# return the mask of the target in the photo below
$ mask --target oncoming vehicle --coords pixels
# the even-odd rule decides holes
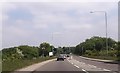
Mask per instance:
[[[60,54],[57,58],[57,61],[64,61],[64,55]]]

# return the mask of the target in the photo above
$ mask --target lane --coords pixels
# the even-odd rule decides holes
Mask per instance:
[[[99,68],[103,68],[105,72],[106,71],[109,70],[114,71],[118,71],[118,64],[113,64],[101,62],[95,61],[84,59],[78,56],[73,55],[73,58],[78,61],[83,62],[89,65],[98,67]]]
[[[104,63],[93,61],[89,60],[91,61],[78,57],[79,56],[74,56],[73,57],[71,60],[70,58],[64,60],[66,61],[57,61],[55,60],[48,63],[40,67],[33,72],[34,73],[38,73],[36,72],[40,73],[38,72],[47,73],[45,72],[50,73],[57,73],[55,72],[61,73],[65,73],[66,71],[70,73],[71,71],[71,73],[75,72],[76,73],[76,72],[81,73],[117,73],[117,72],[109,70],[108,68],[104,68],[104,66],[102,67],[100,66],[105,64]]]
[[[66,58],[65,61],[56,61],[56,60],[48,63],[44,65],[41,67],[40,67],[34,71],[82,71],[82,69],[80,69],[73,65],[69,62],[68,61]]]

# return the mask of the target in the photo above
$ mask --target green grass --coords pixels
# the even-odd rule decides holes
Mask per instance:
[[[3,72],[7,71],[10,72],[24,67],[31,65],[35,63],[41,62],[47,60],[55,58],[56,57],[43,57],[45,58],[40,57],[40,58],[29,60],[26,59],[26,60],[21,59],[9,60],[3,62],[2,65],[2,70]]]
[[[117,50],[109,50],[107,55],[106,50],[96,51],[87,50],[87,51],[83,56],[85,57],[98,59],[109,60],[118,60],[117,54]]]
[[[115,60],[115,61],[119,59],[117,57],[105,56],[92,56],[84,55],[84,57],[92,58],[96,59],[109,60]]]

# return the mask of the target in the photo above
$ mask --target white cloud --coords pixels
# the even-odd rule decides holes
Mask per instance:
[[[118,2],[120,0],[1,0],[0,2]]]
[[[20,40],[15,38],[22,38],[20,42],[23,43],[27,43],[23,40],[27,39],[25,38],[29,39],[28,45],[31,44],[33,44],[33,41],[37,43],[34,43],[34,44],[39,43],[45,41],[49,41],[51,42],[50,38],[52,33],[54,35],[54,39],[53,44],[57,45],[58,44],[62,44],[60,43],[65,42],[61,45],[65,44],[68,45],[68,44],[75,45],[87,38],[92,36],[95,35],[105,36],[105,27],[104,18],[104,14],[99,13],[91,14],[89,13],[90,11],[103,10],[107,11],[109,16],[109,22],[108,20],[110,26],[109,27],[109,32],[112,33],[108,35],[111,36],[114,38],[118,37],[115,34],[117,34],[116,31],[117,30],[112,28],[117,28],[117,23],[114,22],[117,22],[116,17],[117,19],[117,15],[111,12],[115,12],[117,8],[115,7],[117,3],[82,3],[69,3],[65,2],[61,3],[57,2],[59,3],[50,2],[52,3],[41,3],[43,2],[37,3],[33,3],[25,2],[23,3],[15,3],[9,4],[4,7],[6,7],[5,11],[12,11],[12,9],[16,9],[21,8],[28,10],[28,12],[32,14],[33,17],[32,17],[31,21],[21,20],[17,20],[11,23],[14,23],[12,24],[5,24],[4,32],[4,36],[6,36],[4,39],[7,43],[7,40],[12,39],[10,38],[14,39],[13,43],[15,43],[19,45],[19,43],[14,42]],[[10,21],[12,19],[10,19],[8,14],[6,14],[5,18]],[[10,26],[10,28],[8,27],[6,26]],[[12,36],[10,37],[6,37],[8,36]],[[113,36],[114,33],[115,36]],[[14,35],[14,38],[11,38],[13,37]],[[7,34],[10,33],[12,34]],[[5,47],[5,42],[4,45]],[[11,45],[13,44],[8,44]],[[8,6],[8,10],[7,8]],[[31,40],[32,42],[30,42]],[[112,17],[113,16],[115,17]],[[5,39],[6,38],[8,39]],[[56,41],[57,40],[59,41]]]
[[[34,28],[39,29],[44,29],[48,28],[48,25],[47,24],[43,24],[39,23],[41,24],[36,24],[35,23]]]
[[[92,27],[92,25],[88,24],[80,24],[74,25],[75,24],[71,25],[64,25],[64,28],[67,29],[72,30],[70,29],[74,30],[78,30],[91,29]]]
[[[32,32],[18,27],[9,27],[9,29],[5,27],[4,29],[3,27],[3,31],[4,37],[5,35],[8,39],[9,37],[8,36],[18,37],[25,38],[31,36],[31,34]],[[9,34],[8,35],[8,33],[9,33]],[[13,37],[13,39],[14,39],[14,38]],[[16,38],[16,40],[17,40],[17,39]]]

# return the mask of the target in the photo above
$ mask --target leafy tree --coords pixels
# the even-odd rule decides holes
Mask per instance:
[[[53,50],[53,54],[56,55],[57,55],[57,48],[54,48]]]
[[[51,47],[49,43],[44,42],[42,43],[41,43],[39,47],[40,47],[39,50],[39,55],[41,55],[41,50],[42,52],[42,56],[44,53],[44,56],[48,56],[50,51],[51,51]]]
[[[101,50],[106,51],[106,39],[107,38],[96,36],[92,37],[90,39],[86,39],[85,42],[83,42],[77,45],[75,49],[74,48],[74,53],[78,55],[89,54],[90,55],[101,55],[101,53],[103,53],[105,52],[101,52],[99,51],[103,51]],[[109,54],[111,56],[112,56],[117,53],[116,52],[115,50],[117,49],[117,45],[116,41],[112,40],[114,39],[108,38],[107,40],[108,40]],[[109,51],[112,49],[112,51],[115,51],[113,52]],[[100,53],[100,54],[98,53],[100,52]]]

